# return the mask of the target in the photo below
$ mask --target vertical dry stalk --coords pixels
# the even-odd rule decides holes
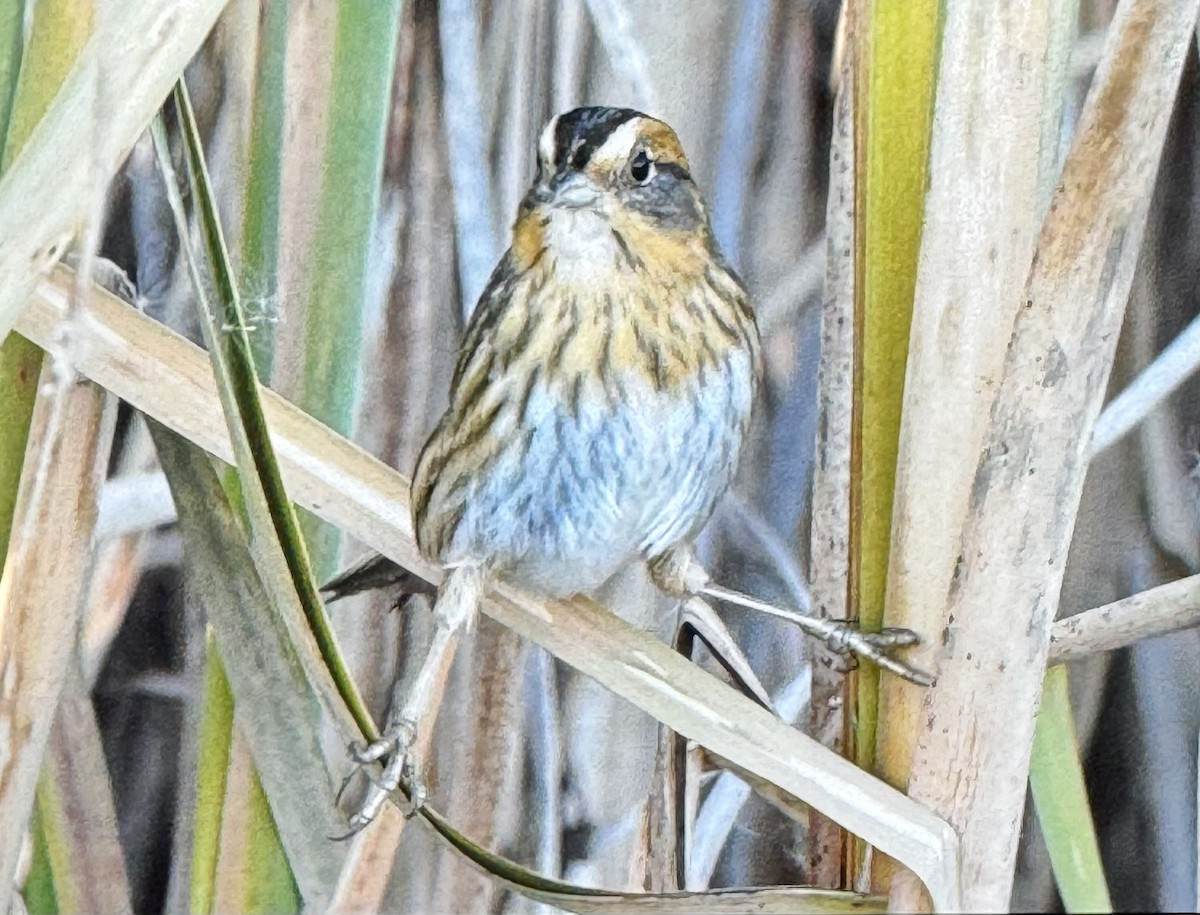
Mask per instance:
[[[111,786],[95,712],[84,682],[76,675],[64,691],[51,733],[39,795],[51,803],[39,802],[39,808],[49,821],[47,832],[56,837],[51,852],[56,898],[62,911],[120,913],[133,912]]]
[[[73,657],[84,596],[99,486],[103,479],[115,410],[105,408],[114,403],[101,389],[89,383],[59,382],[54,360],[45,361],[28,442],[10,548],[0,585],[0,825],[0,911],[8,911],[21,845],[32,808],[39,771],[61,691]]]
[[[331,99],[330,79],[336,32],[337,4],[297,4],[290,19],[285,58],[286,94],[281,158],[277,293],[281,319],[275,331],[275,365],[271,381],[273,388],[298,399],[302,387],[305,318],[313,248],[317,244],[319,195],[321,172],[327,146]]]
[[[932,135],[930,168],[903,408],[886,607],[888,625],[908,627],[927,636],[912,662],[931,670],[939,648],[935,635],[943,625],[945,595],[954,574],[962,520],[969,515],[975,465],[989,422],[988,409],[1004,368],[1008,336],[1028,272],[1038,228],[1039,144],[1030,140],[1042,135],[1049,19],[1062,0],[1030,0],[976,11],[968,4],[948,5]],[[881,683],[878,773],[901,789],[907,781],[925,690],[891,677]]]
[[[924,701],[909,788],[912,796],[948,819],[962,838],[962,900],[969,910],[1002,910],[1009,902],[1034,723],[1053,618],[1085,473],[1087,442],[1102,400],[1137,257],[1160,153],[1198,3],[1128,0],[1119,7],[1102,62],[1080,120],[1077,136],[1039,237],[1030,274],[1019,299],[979,458],[972,457],[970,496],[961,521],[945,596],[938,685]],[[915,880],[903,873],[893,883],[892,907],[909,910],[920,903]]]
[[[854,315],[857,238],[855,220],[855,117],[857,37],[857,4],[850,2],[844,8],[840,25],[843,51],[836,75],[837,90],[831,142],[829,191],[827,207],[825,305],[821,318],[821,352],[818,373],[817,436],[813,475],[810,577],[814,611],[831,619],[848,617],[851,443],[853,416]],[[812,670],[811,734],[827,746],[842,753],[844,742],[845,675],[819,657]],[[846,886],[842,847],[845,834],[833,821],[814,813],[810,832],[809,881],[818,886]]]
[[[345,861],[328,908],[329,915],[355,915],[359,913],[383,911],[389,882],[392,876],[393,862],[407,822],[402,811],[395,804],[387,804],[369,830],[360,831],[351,841],[350,850]]]

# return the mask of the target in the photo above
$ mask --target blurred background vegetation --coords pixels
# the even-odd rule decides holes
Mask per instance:
[[[629,3],[624,0],[362,0],[355,2],[232,0],[187,75],[264,382],[405,474],[441,411],[463,322],[505,245],[517,203],[532,175],[536,135],[549,116],[582,103],[633,106],[668,121],[682,138],[724,250],[749,285],[764,337],[768,381],[739,479],[700,543],[706,563],[722,583],[789,605],[807,600],[822,308],[827,301],[825,221],[841,36],[837,0],[767,0]],[[70,898],[68,873],[88,854],[123,863],[131,911],[299,911],[303,900],[241,730],[247,727],[206,628],[206,608],[187,577],[188,555],[145,422],[122,406],[102,491],[77,664],[64,691],[31,826],[22,897],[30,912],[86,910]],[[551,876],[607,888],[675,889],[648,867],[651,795],[662,790],[662,743],[656,721],[484,617],[455,662],[428,772],[433,804],[472,839]],[[1105,872],[1116,909],[1188,909],[1196,905],[1200,635],[1193,629],[1071,665],[1071,700]],[[1091,464],[1067,570],[1061,613],[1073,613],[1200,571],[1200,389],[1193,378],[1135,432]],[[1193,46],[1185,68],[1110,389],[1117,392],[1200,314],[1195,279],[1200,273],[1200,71]],[[693,800],[704,807],[680,888],[836,882],[850,868],[813,853],[822,828],[705,769]],[[149,313],[198,341],[199,327],[152,146],[143,139],[111,187],[101,253],[126,271]],[[7,123],[6,164],[54,93],[102,0],[8,0],[0,14],[0,127]],[[847,751],[847,719],[828,720],[828,707],[856,706],[846,675],[785,624],[730,611],[726,621],[781,713]],[[333,622],[371,711],[383,719],[393,678],[413,671],[428,640],[430,616],[419,597],[395,612],[395,594],[353,597],[332,606]],[[517,912],[535,906],[479,874],[423,830],[406,829],[383,894],[387,911]],[[7,535],[37,378],[38,350],[13,336],[3,347],[0,535]],[[1115,2],[1080,0],[1070,49],[1060,148],[1066,147]],[[1026,816],[1013,906],[1051,912],[1061,906],[1035,816]],[[613,584],[604,601],[644,628],[673,638],[675,610],[635,572]],[[304,527],[320,578],[361,556],[362,547],[309,516]],[[90,833],[70,812],[69,801],[99,813]],[[324,735],[331,772],[342,772],[341,744]]]

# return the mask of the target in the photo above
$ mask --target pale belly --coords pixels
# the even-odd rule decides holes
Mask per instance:
[[[446,563],[483,562],[515,582],[551,595],[591,592],[637,556],[651,558],[698,535],[733,475],[751,408],[752,371],[748,355],[736,353],[718,367],[707,370],[703,379],[665,395],[640,383],[627,385],[625,399],[613,404],[596,381],[588,381],[574,399],[541,386],[532,392],[520,423],[514,405],[509,416],[498,416],[493,428],[506,442],[486,468],[456,494],[460,519],[441,560]]]

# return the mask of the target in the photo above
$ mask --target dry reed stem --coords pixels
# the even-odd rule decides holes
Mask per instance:
[[[1038,229],[1038,144],[1029,141],[1042,133],[1046,23],[1053,0],[998,6],[981,22],[964,6],[948,6],[930,154],[930,183],[925,209],[896,472],[896,492],[888,575],[887,624],[913,629],[925,636],[912,661],[929,669],[938,653],[937,631],[943,627],[947,588],[954,575],[960,529],[971,510],[971,492],[979,451],[989,424],[988,408],[1004,368],[1009,330],[1018,309]],[[876,759],[880,774],[901,789],[907,783],[925,692],[907,684],[885,679],[881,684],[880,729]]]
[[[328,909],[329,915],[349,915],[384,911],[387,892],[392,875],[393,863],[407,821],[403,812],[395,805],[389,804],[380,813],[370,828],[359,832],[350,841],[350,848]]]
[[[74,655],[85,596],[98,489],[103,478],[115,415],[115,402],[93,384],[57,381],[59,370],[52,360],[45,360],[28,441],[12,537],[0,584],[0,825],[0,911],[8,911],[22,842],[32,809],[39,771],[60,695]],[[61,289],[64,312],[71,293],[70,282]],[[43,342],[43,349],[53,344],[53,336]]]
[[[1004,369],[1010,330],[1029,269],[1038,228],[1039,144],[1044,114],[1049,17],[1060,0],[1035,0],[995,6],[984,15],[963,4],[948,5],[931,140],[929,172],[901,423],[886,603],[886,623],[919,631],[925,640],[912,654],[913,663],[931,670],[942,648],[936,636],[945,624],[946,595],[955,571],[960,532],[971,512],[975,467],[989,424],[989,407]],[[880,683],[879,729],[876,762],[880,775],[898,788],[906,786],[926,692],[888,677]]]
[[[121,913],[133,912],[109,773],[96,717],[86,683],[76,676],[64,691],[50,736],[39,794],[51,802],[40,807],[57,849],[50,850],[58,911]]]
[[[1114,650],[1141,640],[1200,625],[1200,575],[1196,575],[1159,586],[1055,622],[1050,632],[1049,664],[1079,660],[1098,652]]]
[[[909,799],[788,726],[655,640],[588,600],[539,601],[515,589],[502,586],[485,603],[485,613],[543,647],[672,728],[820,810],[915,870],[942,909],[958,908],[956,841],[946,824]],[[204,352],[115,298],[98,291],[83,315],[76,356],[81,371],[227,462],[233,456],[208,361]],[[297,502],[433,582],[441,576],[419,556],[412,536],[407,480],[267,391],[263,400],[285,482]],[[52,338],[64,315],[71,274],[61,267],[21,314],[19,331],[40,344]]]
[[[1031,745],[1049,640],[1082,489],[1091,430],[1102,401],[1137,258],[1171,109],[1196,17],[1197,1],[1127,0],[1121,4],[1040,237],[1023,295],[995,303],[1013,314],[1003,371],[996,380],[981,448],[964,458],[971,469],[969,498],[946,557],[952,572],[935,597],[945,613],[939,643],[939,680],[922,705],[909,788],[911,795],[948,818],[962,839],[962,899],[969,910],[1002,910],[1009,902],[1024,803]],[[900,873],[893,883],[891,906],[906,911],[920,905],[915,882]],[[928,475],[943,478],[953,465],[940,463],[923,468]]]
[[[654,893],[676,892],[684,888],[684,837],[686,757],[686,742],[670,729],[660,727],[650,792],[643,806],[633,862],[630,867],[630,885]]]
[[[820,616],[841,619],[849,617],[851,448],[854,416],[853,398],[857,228],[855,217],[856,179],[855,101],[858,94],[856,27],[859,3],[844,4],[838,30],[842,52],[835,55],[837,92],[832,128],[825,253],[825,305],[821,314],[821,343],[817,382],[817,439],[815,446],[810,537],[810,584],[813,610]],[[846,677],[825,657],[818,656],[812,666],[811,733],[819,741],[840,753],[845,744]],[[815,884],[827,886],[847,886],[845,837],[838,825],[816,814],[812,819],[809,833],[808,876]]]

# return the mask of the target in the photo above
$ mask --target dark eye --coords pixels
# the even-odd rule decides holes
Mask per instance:
[[[645,183],[650,177],[652,173],[652,162],[644,151],[639,151],[633,158],[630,163],[630,174],[633,179],[639,183]]]

